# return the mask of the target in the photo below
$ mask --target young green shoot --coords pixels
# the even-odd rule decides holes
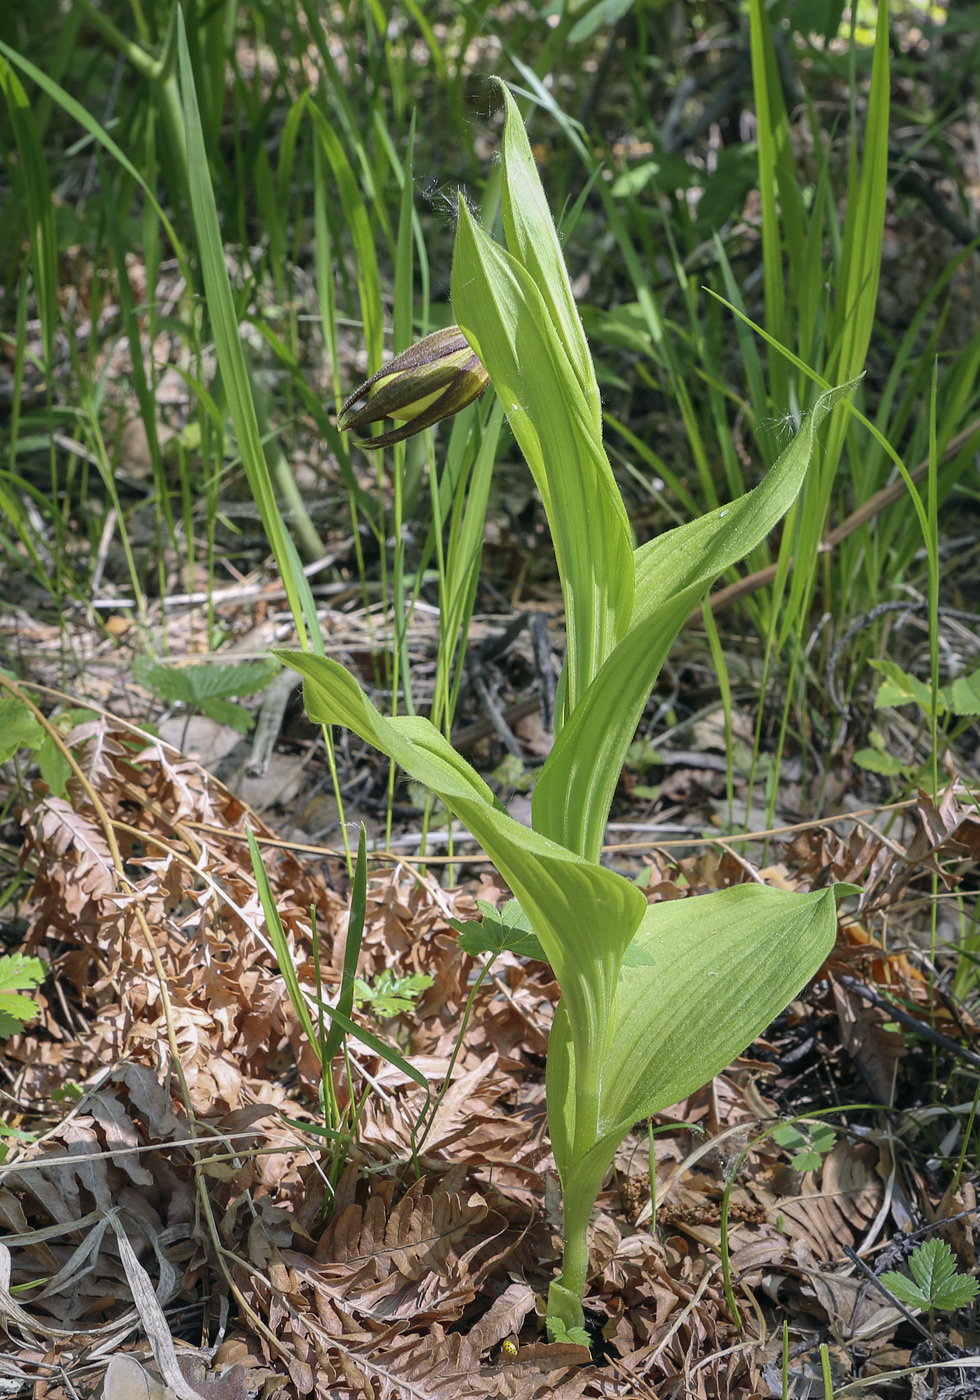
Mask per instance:
[[[942,1238],[934,1237],[919,1244],[910,1255],[908,1262],[912,1277],[892,1270],[880,1274],[880,1281],[905,1307],[918,1309],[928,1314],[929,1329],[933,1363],[937,1360],[935,1321],[935,1312],[955,1312],[967,1306],[976,1298],[979,1286],[976,1278],[959,1272],[950,1246]],[[938,1371],[933,1371],[933,1396],[938,1392]]]

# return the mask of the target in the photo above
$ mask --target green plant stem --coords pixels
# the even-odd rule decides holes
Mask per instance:
[[[106,40],[136,71],[143,79],[158,88],[162,114],[176,164],[180,189],[172,192],[186,198],[189,184],[186,144],[184,138],[182,109],[176,70],[176,28],[172,23],[165,44],[164,58],[155,59],[139,45],[131,41],[101,12],[88,0],[77,0],[77,7]]]
[[[547,1316],[560,1318],[567,1327],[581,1327],[586,1319],[582,1304],[588,1279],[588,1224],[595,1198],[580,1190],[564,1196],[564,1253],[561,1259],[561,1273],[547,1290]]]
[[[959,1156],[951,1184],[951,1191],[955,1193],[959,1191],[959,1187],[964,1167],[967,1152],[973,1133],[973,1129],[980,1103],[980,1081],[978,1081],[964,1134]]]
[[[454,1048],[442,1087],[423,1129],[417,1140],[415,1148],[416,1153],[420,1153],[451,1083],[454,1068],[463,1043],[477,993],[489,974],[496,960],[494,955],[480,971],[469,994]]]
[[[789,1400],[789,1334],[788,1321],[784,1319],[782,1331],[782,1400]]]
[[[155,59],[140,46],[127,38],[108,17],[87,0],[76,0],[77,8],[110,45],[127,61],[131,64],[142,77],[150,81],[156,81],[161,76],[163,65],[160,60]]]
[[[269,419],[265,394],[258,390],[250,360],[245,360],[246,368],[264,453],[271,477],[285,506],[292,530],[298,539],[301,551],[308,562],[323,560],[325,550],[320,534],[310,517],[301,491]]]
[[[833,1379],[829,1355],[829,1350],[826,1344],[822,1344],[820,1348],[820,1355],[822,1376],[825,1400],[833,1400],[834,1392]]]
[[[728,1174],[721,1204],[720,1237],[719,1245],[723,1278],[723,1285],[731,1316],[739,1335],[743,1334],[742,1314],[735,1297],[731,1267],[731,1256],[729,1246],[729,1208],[731,1192],[737,1177],[737,1170],[747,1154],[742,1154],[736,1167]]]
[[[655,1236],[657,1221],[657,1194],[656,1155],[654,1141],[656,1133],[651,1124],[648,1128],[648,1161],[651,1205],[651,1214],[650,1233]]]
[[[333,1076],[331,1059],[326,1054],[328,1034],[323,1007],[324,998],[320,957],[320,944],[315,905],[311,905],[310,912],[314,975],[315,979],[317,1016],[320,1046],[324,1048],[320,1058],[320,1073],[321,1077],[320,1094],[321,1110],[329,1128],[336,1130],[340,1123],[340,1113]]]
[[[550,1286],[548,1298],[548,1317],[559,1316],[567,1328],[582,1326],[584,1321],[582,1302],[588,1278],[589,1256],[588,1231],[593,1206],[609,1164],[608,1160],[593,1151],[599,1138],[600,1074],[601,1056],[590,1046],[582,1056],[576,1046],[576,1063],[583,1062],[575,1098],[575,1117],[571,1168],[563,1181],[563,1224],[565,1243],[561,1276]]]

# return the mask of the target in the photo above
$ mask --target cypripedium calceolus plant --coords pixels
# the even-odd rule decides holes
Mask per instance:
[[[548,514],[564,596],[568,641],[555,743],[534,788],[531,830],[511,817],[481,778],[425,717],[382,717],[350,673],[333,660],[308,654],[279,654],[305,677],[305,705],[315,722],[346,725],[438,795],[488,852],[517,898],[562,988],[547,1053],[547,1095],[550,1135],[563,1189],[565,1248],[562,1274],[549,1287],[548,1314],[553,1336],[582,1325],[590,1213],[618,1146],[635,1123],[691,1094],[732,1061],[815,974],[835,941],[835,892],[791,893],[751,883],[700,897],[650,905],[637,885],[599,863],[613,792],[641,715],[667,652],[688,615],[715,579],[760,542],[794,502],[813,451],[819,422],[849,386],[822,395],[773,469],[756,489],[728,505],[633,549],[627,513],[602,444],[600,394],[556,232],[516,104],[508,92],[502,159],[504,248],[494,242],[461,202],[452,276],[453,310],[469,346],[499,395]]]

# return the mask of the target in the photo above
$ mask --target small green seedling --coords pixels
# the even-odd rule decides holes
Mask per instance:
[[[872,659],[868,664],[884,677],[876,695],[875,708],[880,709],[915,704],[927,715],[932,705],[932,687],[888,660]],[[974,718],[980,714],[980,668],[968,674],[956,677],[948,686],[940,687],[938,694],[938,712],[941,717],[949,713],[958,718]]]
[[[976,1297],[978,1290],[977,1279],[959,1272],[952,1251],[947,1243],[939,1238],[932,1238],[917,1246],[909,1257],[908,1262],[913,1278],[894,1271],[887,1271],[880,1275],[880,1282],[906,1307],[920,1309],[928,1314],[932,1359],[936,1363],[935,1312],[953,1312],[967,1306]],[[938,1371],[933,1372],[933,1396],[938,1392]]]
[[[561,1318],[557,1316],[548,1318],[548,1328],[549,1340],[557,1344],[572,1344],[584,1346],[590,1346],[589,1334],[585,1328],[577,1325],[567,1326]]]
[[[771,1137],[779,1146],[796,1151],[791,1162],[793,1169],[801,1173],[818,1170],[827,1154],[832,1150],[836,1140],[836,1132],[828,1126],[818,1123],[805,1132],[798,1125],[786,1124],[776,1128]]]
[[[501,788],[508,788],[515,792],[526,792],[532,789],[535,773],[516,756],[508,753],[497,765],[493,771],[492,776],[495,783]]]
[[[22,1030],[25,1024],[39,1015],[40,1008],[33,998],[21,994],[25,990],[34,990],[46,977],[46,968],[40,960],[17,953],[0,957],[0,1037],[7,1038]]]
[[[889,660],[873,659],[868,664],[883,677],[875,698],[875,710],[892,709],[915,704],[928,718],[932,712],[933,695],[931,686]],[[973,723],[980,712],[980,668],[974,671],[954,678],[949,685],[939,688],[936,697],[936,717],[946,722],[950,741]],[[891,752],[887,741],[879,729],[872,729],[869,735],[870,747],[859,750],[854,757],[858,766],[885,776],[896,776],[912,782],[922,770],[923,764],[906,764],[901,757]]]
[[[73,1079],[69,1079],[62,1085],[52,1090],[51,1095],[53,1102],[73,1107],[81,1101],[85,1092],[83,1086]]]
[[[27,704],[16,696],[4,696],[0,701],[0,763],[6,763],[20,748],[27,748],[38,765],[42,778],[54,797],[64,797],[72,770],[53,732],[66,736],[78,725],[98,719],[91,710],[71,708],[58,712],[47,721],[47,727],[41,723]]]
[[[199,712],[218,723],[226,724],[240,734],[247,734],[254,723],[254,716],[249,710],[229,698],[247,696],[265,689],[279,671],[278,664],[268,661],[239,663],[230,665],[206,664],[183,667],[158,664],[145,656],[134,661],[133,674],[138,683],[165,702],[184,704],[190,712]]]
[[[463,922],[450,918],[449,923],[459,934],[459,948],[474,958],[488,953],[494,959],[506,950],[518,956],[545,962],[547,958],[517,900],[511,898],[499,912],[488,901],[477,899],[477,906],[482,916],[482,921],[470,920]]]
[[[45,738],[45,731],[28,706],[18,699],[4,696],[0,701],[0,763],[6,763],[20,747],[27,747],[37,752]]]
[[[931,1313],[935,1311],[955,1311],[968,1305],[975,1297],[980,1287],[976,1278],[959,1272],[952,1251],[947,1243],[939,1238],[932,1238],[917,1246],[908,1259],[912,1278],[893,1270],[880,1275],[880,1280],[905,1306]]]
[[[359,977],[354,980],[354,997],[358,1008],[370,1005],[375,1015],[382,1019],[391,1019],[411,1010],[421,993],[432,985],[432,977],[427,974],[417,973],[399,976],[390,968],[385,967],[371,983]]]
[[[22,994],[24,990],[32,990],[40,984],[46,975],[46,968],[40,960],[17,953],[0,957],[0,1037],[6,1038],[20,1031],[39,1014],[40,1008],[33,998]],[[0,1139],[28,1142],[35,1140],[33,1135],[14,1128],[0,1119]],[[7,1141],[0,1141],[0,1163],[8,1154]]]

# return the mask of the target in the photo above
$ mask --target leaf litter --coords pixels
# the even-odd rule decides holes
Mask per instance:
[[[541,1298],[560,1256],[555,1177],[545,1129],[543,1065],[556,988],[547,966],[504,954],[478,993],[465,1040],[415,1166],[413,1131],[427,1100],[418,1085],[395,1066],[354,1043],[350,1071],[365,1102],[347,1164],[332,1186],[317,1122],[318,1060],[305,1039],[268,940],[244,837],[246,822],[260,841],[300,983],[315,987],[312,909],[316,910],[321,983],[332,997],[341,976],[349,906],[341,867],[303,861],[218,781],[157,739],[107,717],[79,724],[67,740],[79,770],[61,799],[39,784],[23,811],[22,863],[33,879],[23,951],[49,964],[37,1021],[7,1043],[5,1118],[32,1137],[0,1166],[0,1320],[8,1339],[0,1379],[57,1400],[70,1395],[229,1400],[258,1395],[379,1397],[766,1395],[780,1350],[771,1304],[788,1313],[805,1344],[831,1337],[869,1375],[909,1363],[898,1312],[854,1267],[846,1249],[876,1264],[894,1233],[934,1220],[967,1268],[974,1262],[973,1191],[910,1169],[910,1143],[933,1111],[924,1103],[902,1130],[883,1112],[846,1122],[817,1168],[798,1172],[768,1131],[776,1118],[814,1111],[860,1084],[884,1107],[919,1050],[853,988],[856,977],[937,1031],[973,1038],[975,1022],[951,997],[939,998],[923,950],[893,935],[932,887],[956,890],[980,855],[980,817],[951,788],[937,805],[923,794],[889,834],[856,825],[847,838],[824,826],[799,833],[765,877],[803,890],[845,879],[864,890],[823,973],[751,1053],[656,1123],[656,1192],[650,1193],[648,1124],[624,1144],[594,1220],[588,1311],[595,1349],[543,1343]],[[432,978],[411,1012],[377,1026],[429,1080],[435,1100],[449,1069],[474,969],[448,921],[475,917],[475,896],[503,901],[486,883],[450,893],[398,864],[371,877],[359,974],[368,982],[386,968]],[[753,865],[723,847],[681,860],[652,851],[644,882],[652,898],[677,898],[759,877]],[[725,1249],[736,1288],[728,1295],[721,1260]],[[350,1093],[338,1064],[337,1094]]]

